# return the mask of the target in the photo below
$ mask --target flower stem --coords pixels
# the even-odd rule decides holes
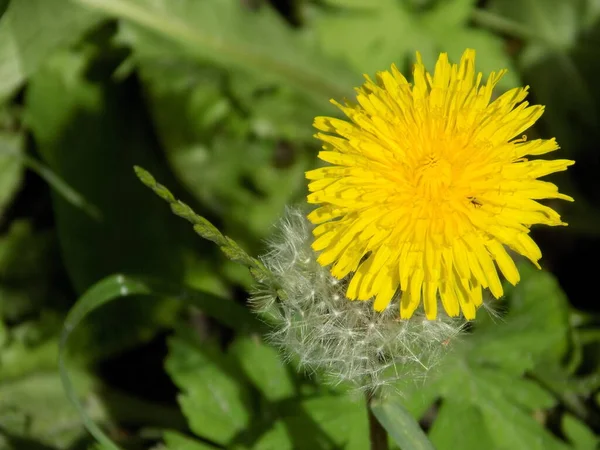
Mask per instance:
[[[373,413],[371,409],[371,403],[376,395],[367,392],[366,396],[368,416],[369,425],[370,443],[370,450],[389,450],[388,441],[388,436],[386,430],[382,426]]]

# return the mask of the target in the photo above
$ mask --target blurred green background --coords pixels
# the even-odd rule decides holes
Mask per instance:
[[[543,118],[528,136],[556,137],[562,149],[551,157],[576,159],[576,166],[551,179],[577,202],[553,204],[570,227],[534,230],[543,253],[543,273],[522,265],[523,281],[497,304],[501,320],[482,314],[468,338],[470,349],[450,361],[442,377],[413,386],[403,399],[439,449],[598,449],[600,425],[600,305],[594,280],[598,278],[600,239],[600,83],[600,0],[1,0],[0,31],[0,449],[87,449],[94,445],[61,387],[57,366],[59,336],[67,311],[91,285],[118,272],[165,281],[204,293],[228,310],[233,301],[244,305],[252,281],[246,270],[228,261],[211,243],[205,242],[136,179],[132,165],[141,165],[250,253],[258,256],[285,206],[301,202],[306,192],[304,171],[317,165],[318,142],[312,137],[313,116],[338,114],[327,100],[351,95],[364,73],[372,74],[395,63],[407,72],[417,49],[430,69],[441,50],[456,61],[466,47],[476,48],[478,71],[510,69],[496,92],[524,84],[531,85],[531,101],[547,105]],[[87,317],[71,339],[69,372],[87,414],[124,448],[213,449],[368,449],[366,409],[341,387],[332,389],[302,375],[259,339],[167,295],[133,295],[115,301]]]

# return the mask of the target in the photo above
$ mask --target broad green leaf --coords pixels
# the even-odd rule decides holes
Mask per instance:
[[[594,431],[589,428],[582,422],[570,414],[564,414],[562,420],[562,428],[568,440],[573,446],[574,449],[579,450],[597,450],[600,444],[600,440]]]
[[[373,75],[375,72],[388,69],[393,62],[403,70],[407,69],[405,62],[414,60],[416,51],[420,52],[428,69],[432,70],[440,52],[448,52],[452,61],[457,62],[466,48],[475,48],[477,52],[477,70],[486,73],[513,66],[503,47],[503,41],[486,30],[479,30],[468,27],[468,23],[475,4],[474,0],[437,1],[422,9],[411,7],[408,2],[392,0],[368,1],[336,1],[337,8],[324,9],[315,14],[314,26],[318,37],[324,49],[332,55],[345,58],[358,72]],[[506,89],[519,83],[516,72],[512,71],[501,82],[500,87]]]
[[[389,399],[373,401],[371,405],[372,412],[394,441],[401,449],[428,450],[434,450],[433,446],[419,425],[407,410],[401,404],[401,399],[395,398],[387,398]]]
[[[0,382],[0,434],[7,433],[14,437],[34,440],[42,444],[60,448],[68,448],[80,439],[84,438],[86,433],[78,414],[64,394],[58,373],[51,371],[31,373],[12,380]],[[86,404],[86,413],[92,416],[96,420],[105,419],[105,412],[98,408],[97,401],[91,390],[92,381],[88,375],[82,372],[71,370],[76,392]]]
[[[499,366],[507,371],[519,374],[532,369],[541,361],[559,361],[564,355],[568,345],[568,302],[555,278],[549,273],[537,270],[527,263],[519,264],[522,279],[518,285],[507,292],[510,299],[510,310],[508,315],[496,323],[490,323],[484,328],[479,330],[471,337],[465,340],[467,358],[477,364],[485,365],[490,364]]]
[[[193,432],[199,436],[222,445],[232,442],[237,435],[245,430],[252,420],[249,388],[240,378],[231,359],[224,355],[214,341],[202,341],[189,330],[180,333],[169,341],[169,355],[166,362],[166,370],[182,392],[179,397],[179,402]]]
[[[565,445],[555,438],[532,417],[534,412],[552,407],[557,401],[551,394],[534,381],[521,377],[525,372],[532,370],[544,361],[560,361],[567,347],[568,319],[567,302],[559,286],[550,274],[522,265],[520,269],[522,281],[506,293],[510,298],[510,311],[502,320],[486,323],[469,336],[465,336],[431,379],[423,387],[415,389],[417,397],[421,389],[430,391],[426,398],[442,397],[442,402],[459,403],[468,410],[465,420],[471,417],[479,423],[485,422],[489,441],[495,442],[495,448],[534,449],[565,449]]]
[[[490,435],[481,412],[470,405],[460,401],[445,399],[438,410],[432,427],[429,432],[429,436],[436,449],[441,450],[451,450],[460,448],[462,450],[492,449],[498,448]]]
[[[454,370],[450,369],[443,371],[443,377],[439,391],[442,396],[456,402],[468,403],[476,411],[471,414],[480,413],[487,426],[490,438],[497,443],[497,448],[532,449],[565,449],[564,445],[557,440],[534,419],[532,414],[534,410],[548,408],[554,405],[555,401],[552,396],[533,382],[517,378],[503,373],[497,369],[489,369],[481,367],[456,366]],[[505,433],[506,429],[511,429],[512,433]]]
[[[132,30],[132,45],[135,49],[135,40],[147,33],[165,39],[166,45],[171,44],[174,51],[180,54],[215,62],[223,67],[246,70],[265,78],[290,85],[303,91],[321,102],[330,97],[341,97],[347,94],[352,86],[354,77],[338,65],[319,55],[318,50],[289,27],[271,9],[265,8],[253,12],[234,0],[207,0],[200,2],[189,0],[75,0],[78,4],[124,20],[139,28]]]
[[[23,137],[19,134],[14,134],[0,133],[0,218],[2,218],[5,209],[10,203],[20,186],[22,181],[24,169],[19,156],[23,151]]]
[[[168,431],[164,433],[164,439],[167,446],[168,450],[215,450],[218,448],[213,446],[190,438],[182,434],[172,431]]]
[[[252,447],[252,450],[288,450],[299,449],[299,447],[294,445],[283,421],[277,420],[269,430],[262,435]]]
[[[393,62],[403,69],[406,56],[414,59],[414,52],[419,49],[428,59],[432,59],[436,49],[433,41],[420,27],[416,19],[408,10],[404,2],[392,0],[383,0],[374,2],[354,2],[350,5],[344,5],[339,9],[324,10],[314,15],[314,21],[312,25],[316,31],[316,35],[324,50],[333,57],[345,58],[358,73],[366,73],[372,75],[377,71],[388,69]]]
[[[102,18],[97,12],[89,11],[66,0],[31,0],[21,1],[17,0],[10,3],[0,22],[0,98],[4,98],[11,94],[25,82],[29,76],[36,72],[55,50],[66,47],[78,41],[84,32],[100,22]]]
[[[53,372],[56,368],[56,357],[58,350],[58,341],[54,338],[59,328],[56,318],[47,319],[43,318],[35,322],[26,322],[5,332],[6,345],[0,348],[0,382],[20,379],[36,372]],[[52,339],[44,335],[51,333]]]
[[[87,52],[58,52],[31,79],[25,98],[25,120],[32,132],[37,149],[51,170],[67,182],[100,210],[101,221],[92,218],[57,193],[53,193],[54,212],[64,263],[74,286],[79,293],[107,275],[121,271],[156,276],[178,282],[183,276],[182,247],[192,236],[181,232],[182,227],[156,199],[149,195],[132,174],[132,165],[141,163],[160,173],[160,164],[152,149],[156,148],[141,106],[128,86],[110,84],[107,80],[89,81],[84,75],[91,62]],[[89,339],[80,339],[81,345],[88,345],[88,352],[105,354],[149,338],[156,329],[172,322],[178,306],[168,302],[155,302],[150,306],[140,300],[120,305],[112,305],[95,317],[86,330]]]
[[[282,407],[280,412],[281,418],[285,424],[294,449],[308,450],[313,449],[334,449],[343,448],[347,450],[361,450],[369,448],[369,435],[366,406],[363,396],[321,395]]]
[[[160,275],[164,278],[179,279],[181,267],[175,236],[171,236],[177,224],[155,199],[149,196],[132,175],[131,168],[136,162],[145,163],[159,172],[158,163],[148,150],[155,144],[146,137],[145,123],[134,97],[124,104],[125,86],[112,86],[104,90],[102,84],[86,81],[84,74],[90,61],[81,53],[60,53],[32,78],[26,97],[26,122],[31,128],[39,151],[50,167],[97,205],[101,210],[103,221],[99,224],[84,216],[61,198],[54,196],[58,228],[66,264],[76,288],[81,292],[104,276],[121,270]]]
[[[236,358],[243,370],[245,374],[252,382],[266,399],[273,402],[283,400],[291,397],[295,394],[295,390],[289,367],[286,366],[280,354],[276,349],[265,344],[257,337],[240,336],[234,342],[229,350]]]

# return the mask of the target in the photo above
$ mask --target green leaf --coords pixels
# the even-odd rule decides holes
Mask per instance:
[[[84,407],[78,397],[66,367],[66,355],[69,345],[69,338],[74,331],[90,314],[106,304],[125,296],[137,296],[141,295],[177,299],[197,307],[210,316],[222,321],[226,325],[237,327],[242,330],[255,327],[259,328],[250,312],[241,306],[229,301],[204,293],[155,280],[131,277],[118,274],[107,278],[91,287],[78,301],[70,311],[65,321],[60,341],[59,356],[59,368],[64,387],[69,399],[77,408],[86,427],[95,438],[108,449],[119,449],[115,445],[95,423],[86,412]]]
[[[80,4],[126,21],[136,27],[131,29],[130,42],[134,49],[138,40],[158,37],[164,40],[160,48],[170,45],[174,52],[190,57],[206,59],[226,67],[246,70],[265,78],[290,85],[302,90],[320,102],[331,97],[344,97],[353,85],[354,78],[349,73],[327,59],[320,56],[317,50],[285,24],[271,9],[265,8],[252,12],[233,0],[211,0],[199,2],[192,0],[179,0],[175,2],[164,0],[155,1],[145,0],[75,0]]]
[[[475,449],[491,449],[498,448],[490,435],[482,413],[468,404],[454,400],[446,399],[441,405],[438,411],[434,422],[429,434],[430,439],[438,450],[451,449],[455,449],[459,448],[464,450]]]
[[[423,390],[429,391],[427,399],[441,397],[442,401],[466,409],[464,421],[471,418],[478,423],[466,423],[464,427],[474,427],[483,422],[486,426],[481,432],[488,435],[487,440],[495,443],[494,448],[510,448],[527,450],[565,449],[564,445],[541,426],[533,417],[534,412],[547,409],[556,404],[557,400],[547,391],[534,381],[522,377],[525,372],[532,370],[543,361],[558,362],[565,353],[569,328],[567,302],[557,283],[550,274],[522,265],[520,269],[522,281],[507,293],[510,298],[510,310],[501,322],[489,322],[469,336],[465,336],[431,379],[425,385],[416,390],[416,396]],[[435,441],[443,448],[442,439]],[[476,444],[473,449],[482,448]]]
[[[289,450],[298,449],[299,447],[294,447],[294,443],[292,442],[284,422],[278,419],[269,430],[262,435],[252,447],[252,450]]]
[[[0,98],[5,98],[11,94],[24,83],[29,76],[36,72],[47,59],[55,50],[66,47],[78,41],[84,32],[100,22],[102,17],[95,12],[86,10],[65,0],[34,0],[20,1],[16,0],[10,3],[0,22]],[[6,7],[6,2],[1,6]]]
[[[600,100],[600,91],[597,87],[596,75],[600,67],[597,62],[600,37],[597,23],[600,16],[600,12],[593,1],[579,0],[566,2],[561,0],[503,0],[489,2],[489,11],[478,12],[475,18],[480,24],[524,40],[526,44],[518,57],[518,65],[525,81],[531,86],[537,102],[546,106],[546,111],[543,117],[548,126],[548,130],[571,155],[582,155],[577,151],[586,145],[591,135],[598,137],[596,124],[600,115],[597,105]]]
[[[169,450],[215,450],[218,448],[211,445],[189,438],[182,434],[176,432],[170,431],[164,432],[164,439],[167,446]]]
[[[564,414],[562,420],[562,427],[567,438],[573,445],[576,450],[596,450],[600,444],[600,440],[596,434],[582,422],[570,414]]]
[[[414,58],[414,53],[417,49],[430,58],[435,52],[434,44],[429,36],[420,29],[419,25],[403,3],[393,0],[384,0],[375,2],[364,1],[341,5],[340,9],[324,10],[315,15],[313,25],[320,43],[325,51],[334,57],[345,58],[358,73],[374,74],[376,71],[388,69],[392,63],[399,63],[399,67],[404,68],[404,61],[406,57]]]
[[[469,339],[465,343],[468,348],[464,350],[469,360],[482,365],[496,365],[511,373],[520,374],[535,367],[540,361],[560,361],[567,349],[569,328],[568,317],[568,302],[557,281],[550,273],[537,270],[527,263],[519,264],[522,281],[506,293],[510,298],[510,310],[504,322],[488,324],[485,328],[481,328]]]
[[[53,372],[56,368],[56,358],[58,350],[58,341],[54,338],[60,327],[60,323],[57,317],[42,316],[39,320],[26,322],[5,331],[5,345],[0,348],[0,382],[16,380],[37,372]]]
[[[10,0],[0,0],[0,18],[3,16],[10,2]]]
[[[511,61],[504,49],[502,39],[485,30],[479,30],[468,27],[468,23],[475,4],[474,0],[436,1],[421,10],[412,7],[406,2],[393,0],[369,1],[335,1],[338,7],[320,10],[315,16],[314,23],[318,37],[324,49],[331,55],[343,57],[360,73],[373,74],[378,71],[389,69],[391,64],[395,63],[402,69],[406,68],[405,62],[414,60],[416,51],[420,52],[427,67],[432,70],[440,52],[448,52],[451,60],[457,62],[466,48],[475,48],[477,52],[477,70],[487,73],[512,66]],[[500,87],[506,89],[518,83],[516,72],[512,72],[501,81]]]
[[[265,344],[257,337],[240,336],[234,342],[230,348],[230,352],[236,357],[245,374],[252,382],[266,399],[273,402],[283,400],[291,397],[296,393],[289,369],[283,361],[279,352],[275,349]]]
[[[512,377],[495,369],[464,367],[464,369],[457,368],[453,371],[444,371],[444,379],[440,392],[443,397],[458,402],[468,403],[475,411],[470,414],[480,413],[487,425],[487,429],[492,440],[496,442],[496,448],[533,449],[565,449],[564,445],[557,440],[538,423],[533,417],[533,411],[540,409],[545,409],[555,404],[553,397],[533,382]],[[506,434],[507,428],[513,431]]]
[[[9,381],[0,382],[0,435],[4,432],[16,437],[34,440],[42,444],[59,448],[68,448],[79,440],[85,437],[85,430],[82,425],[78,412],[74,409],[64,394],[58,373],[52,372],[37,372]],[[97,407],[97,400],[91,392],[92,382],[89,376],[82,372],[71,370],[74,381],[75,391],[79,397],[87,403],[86,414],[90,415],[96,419],[104,419],[104,412]]]
[[[81,53],[61,53],[52,58],[47,65],[32,78],[26,97],[26,121],[33,133],[39,152],[53,170],[99,207],[102,213],[103,223],[92,221],[59,197],[54,196],[57,224],[67,268],[78,291],[82,292],[102,277],[119,270],[158,275],[175,280],[180,278],[181,267],[176,237],[172,235],[175,223],[154,199],[148,197],[130,173],[134,162],[146,163],[158,171],[158,161],[150,156],[153,143],[146,138],[146,125],[134,97],[124,105],[126,86],[113,86],[103,90],[100,84],[87,81],[84,75],[90,60]]]
[[[161,165],[154,151],[156,144],[153,140],[141,106],[129,86],[110,84],[108,80],[89,81],[85,75],[91,62],[92,52],[73,52],[58,52],[32,77],[26,93],[24,117],[32,132],[38,151],[51,170],[100,209],[102,221],[95,220],[54,191],[52,197],[57,229],[64,263],[75,289],[80,293],[105,276],[121,271],[162,277],[178,283],[183,277],[183,247],[191,236],[181,232],[183,228],[162,206],[157,200],[149,196],[131,173],[131,167],[136,163],[142,163],[160,172]],[[168,302],[155,302],[149,307],[141,300],[110,307],[99,314],[78,340],[86,346],[89,354],[106,354],[150,338],[157,328],[173,322],[178,306]],[[122,318],[115,324],[114,316]]]
[[[286,405],[280,410],[280,414],[293,444],[293,449],[332,449],[361,450],[369,448],[369,435],[366,406],[363,396],[322,395],[316,397],[303,400]]]
[[[0,217],[2,217],[5,209],[10,203],[17,192],[22,182],[24,169],[22,162],[18,157],[23,151],[23,137],[19,134],[14,134],[0,133]]]
[[[400,404],[400,399],[391,399],[372,401],[371,406],[372,412],[394,441],[401,449],[428,450],[434,450],[434,448],[429,440],[418,424],[408,411]]]
[[[240,378],[231,359],[224,355],[215,343],[210,341],[201,342],[189,329],[169,340],[169,355],[166,362],[166,369],[174,382],[182,391],[179,397],[179,402],[192,430],[197,435],[222,445],[228,444],[249,425],[252,417],[249,390]]]
[[[272,225],[286,205],[298,202],[306,193],[304,172],[315,164],[315,153],[307,151],[303,142],[314,144],[312,124],[313,116],[323,113],[322,109],[308,106],[305,98],[282,86],[274,87],[250,76],[227,72],[211,67],[187,64],[180,59],[170,57],[170,64],[165,64],[162,58],[145,58],[140,61],[140,69],[151,111],[168,160],[176,175],[202,205],[211,212],[222,217],[221,228],[249,248],[258,250],[272,229]]]

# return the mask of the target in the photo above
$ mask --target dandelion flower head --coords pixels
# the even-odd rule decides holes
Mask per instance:
[[[356,102],[335,103],[350,120],[317,116],[314,125],[319,131],[316,136],[324,143],[318,157],[330,165],[307,172],[309,183],[308,203],[319,205],[307,216],[315,226],[313,247],[322,266],[330,266],[331,274],[338,279],[348,278],[346,297],[351,300],[374,300],[374,310],[383,311],[400,292],[400,318],[410,318],[422,302],[427,319],[436,319],[439,302],[448,315],[473,319],[482,301],[482,290],[487,288],[496,299],[504,295],[499,272],[513,285],[519,281],[519,272],[507,249],[523,255],[539,268],[540,250],[530,236],[530,227],[535,224],[564,225],[558,213],[537,201],[541,199],[574,199],[559,192],[555,185],[537,178],[568,168],[574,161],[566,160],[527,159],[559,149],[555,139],[528,139],[522,134],[542,116],[544,108],[524,101],[528,88],[513,88],[492,101],[492,90],[506,71],[492,72],[484,83],[482,73],[475,73],[475,51],[467,48],[458,64],[451,64],[446,53],[440,54],[433,75],[427,72],[418,53],[411,84],[394,65],[390,71],[379,72],[374,81],[366,75],[366,81],[357,91]]]

